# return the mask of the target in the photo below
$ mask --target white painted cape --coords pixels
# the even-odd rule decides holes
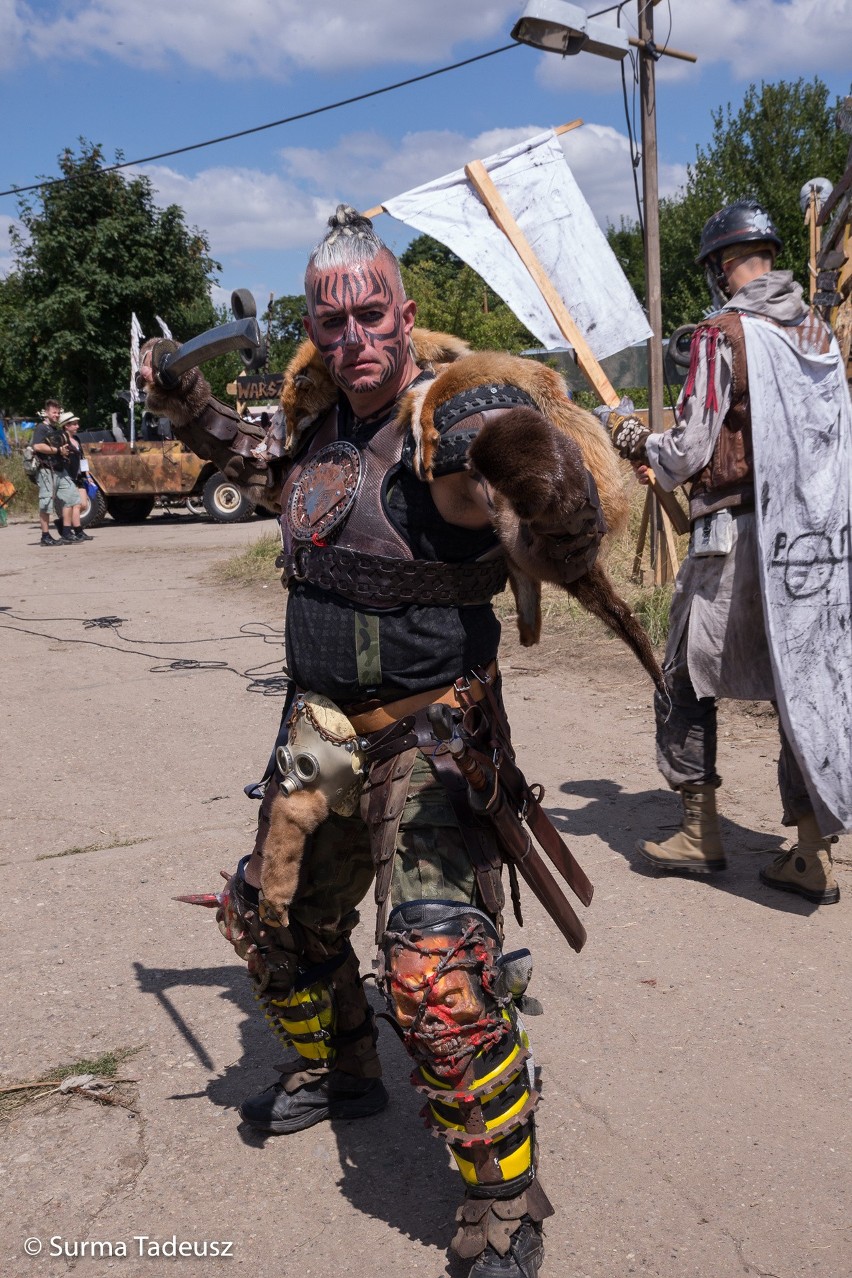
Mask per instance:
[[[595,356],[600,360],[652,336],[647,318],[569,168],[557,136],[550,130],[482,161]],[[384,202],[383,207],[396,218],[439,240],[478,272],[547,349],[565,348],[566,341],[539,291],[514,249],[493,221],[461,169]]]
[[[823,834],[852,829],[852,408],[841,359],[835,341],[826,355],[803,354],[785,331],[762,320],[743,316],[749,377],[763,602],[780,718],[803,772]]]

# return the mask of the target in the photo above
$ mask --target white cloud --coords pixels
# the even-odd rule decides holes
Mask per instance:
[[[806,77],[847,70],[852,39],[852,6],[848,0],[711,0],[670,0],[671,26],[668,7],[658,6],[654,12],[654,34],[658,47],[670,42],[672,47],[699,55],[697,65],[665,56],[656,63],[656,76],[662,82],[685,81],[714,64],[727,64],[734,78],[743,82],[787,76]],[[617,85],[618,63],[584,54],[562,59],[550,53],[542,56],[535,76],[540,86],[561,92],[571,89],[610,91]],[[635,6],[629,3],[623,11],[622,25],[630,35],[636,36]],[[587,0],[583,7],[590,11],[598,7]],[[633,76],[629,64],[624,64],[629,77]],[[612,15],[603,20],[614,22]]]
[[[20,0],[0,0],[0,14],[7,12],[18,49],[24,44],[33,59],[62,55],[63,59],[103,54],[137,66],[161,69],[177,61],[227,77],[248,74],[279,78],[295,67],[331,69],[380,65],[395,61],[423,64],[445,57],[455,45],[467,40],[505,42],[519,7],[518,0],[480,0],[475,4],[459,4],[457,0],[429,0],[428,4],[391,0],[359,0],[357,7],[327,0],[307,5],[301,0],[244,0],[237,10],[231,0],[148,0],[142,12],[134,0],[68,0],[58,17],[42,17]]]
[[[308,251],[322,235],[328,215],[340,200],[365,208],[530,137],[547,126],[533,123],[515,128],[491,130],[472,137],[450,131],[412,132],[397,140],[374,132],[345,135],[332,149],[286,148],[280,152],[281,171],[271,172],[245,168],[211,168],[189,178],[161,165],[145,169],[155,188],[158,204],[177,203],[185,210],[187,221],[208,233],[214,258],[228,258],[228,274],[232,279],[242,263],[258,252]],[[636,217],[628,139],[612,127],[590,124],[563,136],[562,145],[577,180],[601,225],[619,222],[621,216]],[[671,194],[686,178],[684,166],[670,165],[660,168],[660,193]],[[265,296],[263,283],[251,285],[259,299]],[[393,238],[392,223],[387,223],[389,240]]]
[[[489,130],[471,138],[450,130],[425,130],[407,133],[397,141],[375,131],[344,135],[333,148],[325,150],[303,147],[284,148],[279,152],[291,178],[302,183],[338,192],[339,198],[362,207],[370,207],[401,192],[461,167],[470,160],[491,154],[522,141],[546,127],[533,124],[527,126]]]
[[[265,249],[283,250],[313,244],[320,236],[334,197],[311,194],[281,175],[255,169],[218,167],[205,170],[191,178],[166,167],[150,165],[144,171],[156,190],[158,205],[176,203],[184,209],[188,223],[197,226],[209,236],[213,256]]]

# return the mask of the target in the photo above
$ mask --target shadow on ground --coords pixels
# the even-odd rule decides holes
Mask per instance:
[[[364,1120],[331,1123],[341,1168],[335,1186],[361,1213],[384,1221],[405,1236],[429,1246],[445,1249],[454,1231],[454,1214],[461,1197],[460,1178],[450,1167],[446,1147],[427,1132],[419,1113],[423,1101],[409,1083],[411,1063],[393,1034],[386,1027],[379,1035],[386,1083],[391,1103],[383,1113]],[[220,997],[240,1014],[241,1058],[209,1081],[203,1092],[172,1095],[173,1102],[207,1097],[213,1105],[236,1110],[243,1100],[275,1081],[283,1050],[266,1026],[243,967],[227,966],[191,969],[148,968],[137,962],[134,969],[141,990],[155,997],[202,1065],[213,1072],[216,1066],[203,1040],[175,1004],[171,991],[193,987],[221,987]],[[234,1133],[247,1145],[263,1149],[267,1141],[286,1142],[287,1136],[266,1136],[240,1122]],[[368,988],[370,1001],[376,1011],[384,1008],[380,996]],[[447,1272],[452,1278],[465,1271],[451,1266]]]
[[[560,788],[563,794],[588,801],[583,807],[572,808],[548,807],[548,813],[559,830],[566,835],[596,836],[626,860],[633,871],[647,877],[659,877],[660,873],[634,849],[637,839],[665,839],[681,825],[681,802],[675,792],[658,789],[636,793],[628,792],[615,782],[606,779],[565,782]],[[784,836],[757,831],[720,815],[722,838],[728,861],[727,870],[713,875],[689,875],[691,879],[714,889],[741,897],[767,908],[804,916],[811,914],[820,907],[793,894],[782,892],[763,886],[757,872],[781,851],[786,841]]]

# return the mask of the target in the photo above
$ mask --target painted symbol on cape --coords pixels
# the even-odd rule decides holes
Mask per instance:
[[[837,532],[837,544],[836,549],[832,536],[824,532],[811,532],[801,533],[788,543],[788,534],[780,531],[775,536],[771,566],[783,569],[785,590],[790,598],[807,599],[830,587],[837,565],[850,562],[850,527],[847,523]]]

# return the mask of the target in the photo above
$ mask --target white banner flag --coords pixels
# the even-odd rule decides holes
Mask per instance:
[[[137,403],[141,401],[142,397],[136,386],[136,374],[139,369],[139,357],[140,345],[144,339],[141,327],[136,315],[132,312],[131,323],[130,360],[130,388],[131,403]]]
[[[641,307],[570,170],[557,137],[552,130],[481,161],[598,360],[650,338],[652,331]],[[512,246],[493,221],[461,169],[382,203],[389,214],[442,242],[479,274],[548,350],[568,345],[540,292]]]

